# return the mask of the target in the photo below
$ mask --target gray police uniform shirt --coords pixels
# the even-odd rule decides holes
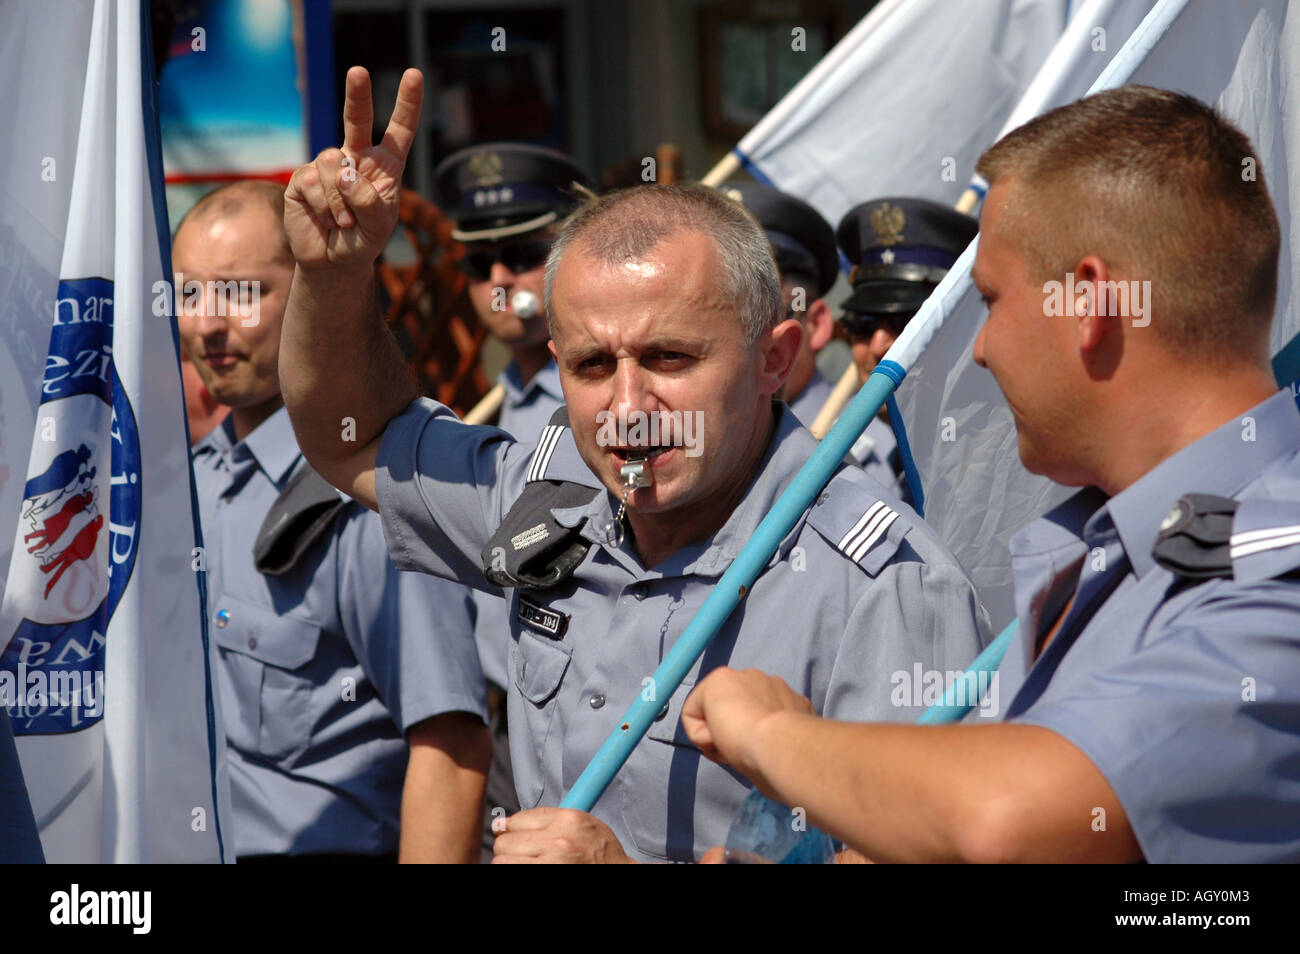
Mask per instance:
[[[498,426],[517,439],[528,441],[540,434],[555,412],[564,402],[557,365],[553,360],[537,373],[524,385],[518,368],[513,359],[498,378],[506,393],[498,419]],[[485,677],[499,687],[508,687],[507,666],[510,628],[506,602],[497,590],[494,594],[475,589],[473,596],[477,612],[475,636]]]
[[[396,564],[484,586],[481,552],[528,480],[570,481],[591,489],[591,503],[550,511],[561,526],[578,528],[590,546],[573,576],[548,590],[510,593],[511,652],[508,705],[515,784],[523,807],[558,804],[629,706],[650,687],[645,682],[817,444],[783,405],[775,404],[776,431],[759,473],[723,527],[708,541],[682,548],[654,569],[643,568],[629,541],[615,549],[600,538],[616,503],[582,461],[568,427],[548,425],[538,444],[517,444],[499,429],[465,426],[440,404],[421,398],[387,424],[376,464],[376,490],[390,552]],[[704,759],[679,726],[682,702],[702,674],[720,665],[758,668],[783,678],[828,717],[913,722],[922,710],[891,705],[891,674],[920,666],[944,670],[965,667],[988,639],[988,621],[963,570],[913,512],[855,467],[845,466],[782,543],[776,555],[682,685],[593,809],[634,859],[694,861],[708,848],[721,843],[749,786],[738,774]]]
[[[903,476],[894,471],[891,459],[897,444],[892,428],[887,421],[875,415],[864,432],[850,449],[849,456],[861,466],[876,481],[904,501],[909,500]],[[805,428],[810,428],[835,388],[819,371],[815,371],[805,388],[788,405]]]
[[[1282,392],[1175,454],[1112,499],[1094,488],[1084,490],[1020,532],[1011,545],[1019,628],[999,671],[999,692],[1007,720],[1050,728],[1080,749],[1105,777],[1122,805],[1145,857],[1150,862],[1300,862],[1300,491],[1300,414],[1288,390]],[[1202,581],[1176,575],[1153,560],[1152,546],[1178,498],[1192,492],[1238,500],[1223,576]],[[1032,660],[1037,638],[1053,624],[1072,594],[1078,594],[1069,615],[1041,657]]]
[[[473,640],[474,608],[467,588],[419,575],[398,573],[388,558],[378,515],[350,500],[291,570],[279,576],[264,575],[254,567],[253,547],[263,520],[302,460],[286,411],[282,407],[237,445],[230,417],[194,448],[194,470],[201,512],[208,580],[209,633],[218,648],[217,677],[225,723],[236,855],[329,853],[386,854],[397,849],[401,792],[408,755],[404,734],[412,725],[441,713],[464,711],[485,717],[483,679]]]

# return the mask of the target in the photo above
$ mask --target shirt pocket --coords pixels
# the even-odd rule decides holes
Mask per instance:
[[[625,826],[639,850],[652,858],[673,861],[693,861],[710,846],[723,843],[731,815],[748,788],[704,757],[681,728],[681,713],[685,699],[695,687],[692,682],[678,687],[647,731],[645,740],[635,749],[620,774],[621,809]]]
[[[271,609],[224,595],[218,606],[228,613],[226,625],[214,627],[216,643],[222,648],[227,685],[223,689],[223,715],[229,740],[238,749],[284,765],[292,765],[308,748],[316,720],[314,710],[318,694],[330,691],[321,685],[310,664],[316,656],[322,627],[311,620],[278,614]]]
[[[560,688],[571,660],[571,648],[562,642],[545,638],[523,627],[511,655],[513,681],[520,695],[518,709],[510,713],[512,746],[511,753],[518,796],[522,807],[536,807],[545,789],[547,765],[555,767],[558,775],[559,753],[550,750],[559,744],[550,738]],[[516,728],[520,715],[525,723]]]

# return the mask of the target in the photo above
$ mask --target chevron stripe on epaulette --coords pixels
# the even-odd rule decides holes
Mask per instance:
[[[1235,533],[1229,538],[1230,558],[1234,560],[1261,552],[1300,544],[1300,525],[1293,525]]]
[[[541,437],[533,456],[527,475],[527,482],[534,482],[544,479],[547,467],[556,447],[566,428],[564,425],[548,424],[544,429]]]
[[[885,535],[890,526],[898,516],[897,512],[885,504],[883,500],[877,500],[857,521],[838,543],[836,547],[856,562],[860,561]]]

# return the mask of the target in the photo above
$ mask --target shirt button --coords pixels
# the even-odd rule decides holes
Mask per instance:
[[[605,704],[606,696],[604,693],[598,692],[591,695],[589,702],[592,709],[599,709]]]
[[[220,609],[216,615],[216,620],[218,628],[225,628],[228,624],[230,616],[229,612],[225,609]]]
[[[248,646],[250,650],[256,650],[258,643],[257,637],[250,637],[248,640]]]
[[[631,594],[639,601],[643,601],[647,596],[648,587],[643,583],[636,583],[631,588]]]

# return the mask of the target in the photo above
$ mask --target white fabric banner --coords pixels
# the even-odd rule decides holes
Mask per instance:
[[[145,0],[57,0],[0,4],[0,117],[12,146],[0,153],[0,289],[0,402],[4,465],[0,472],[0,539],[13,545],[0,559],[3,598],[0,609],[0,682],[48,862],[219,861],[221,825],[229,817],[221,734],[202,624],[201,574],[192,569],[197,544],[184,409],[170,296],[163,291],[165,219]]]
[[[1065,26],[1069,2],[1057,0],[882,0],[742,139],[735,150],[750,173],[812,204],[834,227],[851,207],[872,198],[898,194],[955,204],[971,179],[976,157],[994,141]]]

